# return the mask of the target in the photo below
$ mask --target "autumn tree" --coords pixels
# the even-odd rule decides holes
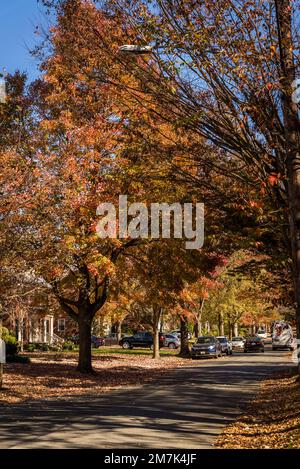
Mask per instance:
[[[78,370],[82,372],[92,372],[91,355],[91,328],[93,320],[108,298],[110,284],[114,275],[119,256],[136,244],[134,239],[99,238],[95,229],[98,223],[97,208],[101,202],[110,202],[117,206],[119,190],[118,182],[109,177],[117,161],[115,154],[116,142],[115,135],[122,130],[113,117],[112,97],[106,82],[100,79],[103,70],[102,57],[95,54],[92,48],[82,53],[80,42],[74,41],[74,31],[78,32],[84,24],[85,16],[91,14],[94,20],[94,27],[109,36],[113,31],[110,21],[102,15],[96,16],[89,4],[85,4],[79,15],[72,10],[76,3],[80,7],[81,2],[66,2],[57,19],[57,25],[50,33],[49,46],[42,67],[44,72],[43,79],[35,84],[37,102],[35,140],[35,162],[32,181],[27,193],[29,203],[25,214],[28,226],[27,237],[29,247],[25,261],[33,268],[37,278],[43,278],[47,287],[54,293],[63,311],[79,324],[79,355]]]
[[[219,335],[224,335],[225,330],[231,338],[238,324],[250,325],[264,323],[269,323],[277,315],[273,312],[278,308],[282,301],[288,303],[289,299],[285,295],[284,289],[276,274],[272,269],[272,264],[267,256],[244,250],[240,250],[230,256],[224,264],[215,270],[215,287],[211,289],[206,300],[203,313],[204,317],[217,326]]]
[[[214,159],[213,152],[197,157],[198,162],[206,168],[212,167],[232,179],[239,180],[243,179],[254,189],[264,191],[269,198],[271,222],[280,229],[286,251],[291,253],[296,300],[298,305],[298,336],[300,332],[299,294],[300,290],[299,245],[298,169],[299,147],[299,111],[294,98],[295,80],[299,73],[299,31],[297,27],[299,2],[287,0],[264,2],[260,0],[241,2],[236,0],[179,2],[175,1],[138,2],[108,1],[111,10],[122,16],[124,22],[130,17],[130,29],[127,42],[153,45],[153,58],[159,66],[150,68],[135,65],[129,60],[127,66],[146,89],[146,96],[155,97],[160,106],[160,113],[168,122],[173,121],[177,128],[185,128],[207,139],[212,149],[219,148],[218,159]],[[150,109],[147,99],[143,103]]]
[[[3,314],[8,314],[10,309],[10,296],[17,298],[20,291],[19,285],[22,281],[22,276],[27,267],[23,257],[24,250],[26,250],[26,229],[27,223],[23,215],[27,205],[27,187],[31,184],[35,152],[32,134],[35,124],[33,113],[35,106],[32,87],[28,85],[26,75],[17,71],[12,75],[6,75],[6,88],[7,94],[5,102],[0,104],[0,260],[0,302]]]

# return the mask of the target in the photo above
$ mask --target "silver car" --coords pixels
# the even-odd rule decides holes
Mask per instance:
[[[222,353],[228,355],[232,355],[232,347],[231,343],[226,336],[217,336],[217,338],[220,343],[222,351]]]
[[[242,337],[233,337],[231,341],[232,346],[232,350],[241,351],[245,350],[244,349],[244,347],[245,339]]]
[[[180,339],[177,335],[173,334],[165,334],[164,345],[162,346],[172,349],[176,349],[180,347],[180,343],[181,343]]]

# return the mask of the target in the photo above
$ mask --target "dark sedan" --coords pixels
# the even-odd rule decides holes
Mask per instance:
[[[245,353],[253,351],[254,352],[264,352],[264,343],[262,339],[258,337],[247,337],[244,346],[244,351]]]
[[[119,342],[120,347],[121,346],[125,349],[133,349],[134,347],[143,348],[148,348],[153,349],[153,337],[151,333],[150,332],[146,332],[142,331],[144,332],[138,332],[132,336],[123,337]],[[163,347],[164,345],[165,340],[165,336],[163,333],[159,333],[159,347]]]
[[[197,339],[197,342],[192,346],[191,352],[192,358],[206,357],[210,357],[217,358],[222,356],[222,351],[220,343],[215,337],[211,336],[202,336]]]

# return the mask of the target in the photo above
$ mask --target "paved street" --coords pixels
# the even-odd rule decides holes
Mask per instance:
[[[151,383],[138,388],[115,392],[88,399],[76,398],[72,402],[60,400],[13,405],[10,409],[0,407],[0,448],[199,448],[211,448],[216,438],[225,426],[241,412],[241,408],[250,400],[258,389],[260,380],[271,375],[272,372],[283,370],[292,364],[289,353],[284,352],[273,352],[267,347],[265,354],[249,354],[237,353],[232,357],[226,357],[216,360],[188,361],[186,368],[173,371],[162,378],[159,383]]]

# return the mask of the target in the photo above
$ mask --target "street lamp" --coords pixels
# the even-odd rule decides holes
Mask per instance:
[[[145,46],[131,45],[127,44],[129,45],[123,45],[119,47],[119,52],[121,53],[131,55],[129,54],[136,55],[142,55],[149,54],[153,53],[153,47],[151,46]]]

